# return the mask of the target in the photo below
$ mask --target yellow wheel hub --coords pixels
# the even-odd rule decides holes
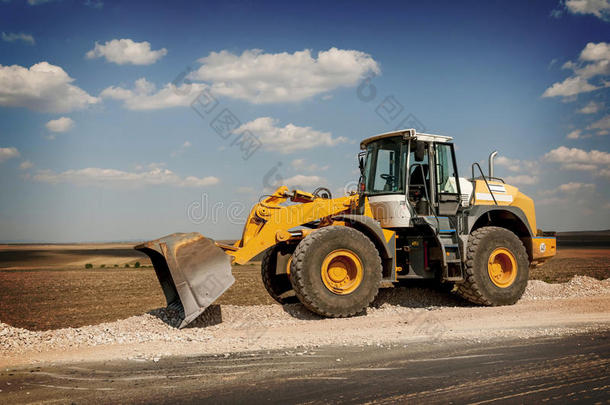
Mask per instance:
[[[497,286],[501,288],[509,287],[514,281],[517,275],[518,269],[515,258],[511,251],[505,248],[496,248],[491,254],[488,261],[488,271],[491,281]]]
[[[321,271],[322,280],[327,289],[336,294],[341,295],[349,294],[358,288],[363,278],[363,266],[359,257],[351,251],[346,249],[340,249],[332,252],[327,255],[322,264]]]

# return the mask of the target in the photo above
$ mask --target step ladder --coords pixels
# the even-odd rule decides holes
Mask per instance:
[[[445,281],[455,282],[464,280],[464,273],[462,257],[462,251],[460,245],[460,240],[456,230],[454,229],[438,229],[438,239],[440,243],[443,259],[442,279]]]

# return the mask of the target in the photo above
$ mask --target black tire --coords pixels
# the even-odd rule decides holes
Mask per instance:
[[[459,284],[456,293],[466,300],[476,304],[488,306],[510,305],[516,303],[521,297],[527,285],[529,274],[529,260],[525,247],[519,238],[512,232],[504,228],[489,226],[478,229],[472,232],[469,238],[465,268],[465,281]],[[514,282],[504,287],[499,287],[492,281],[488,271],[488,261],[493,251],[500,247],[505,248],[514,256],[517,268]]]
[[[290,278],[297,297],[309,310],[320,315],[328,317],[347,317],[362,313],[371,303],[377,295],[382,275],[382,269],[381,260],[377,249],[370,239],[362,233],[352,228],[341,226],[329,226],[312,232],[300,242],[295,251],[292,258]],[[346,249],[357,256],[362,264],[362,280],[355,290],[346,295],[339,295],[329,290],[324,284],[321,274],[322,263],[328,254],[340,249]]]
[[[261,265],[261,270],[262,282],[270,296],[276,301],[281,304],[287,304],[298,303],[299,301],[295,294],[291,283],[289,274],[285,272],[277,273],[277,254],[280,250],[284,254],[291,254],[294,250],[294,246],[290,246],[285,244],[279,244],[265,251]]]

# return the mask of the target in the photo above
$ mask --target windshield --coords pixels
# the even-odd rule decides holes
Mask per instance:
[[[365,192],[370,195],[373,194],[393,194],[404,193],[405,181],[404,177],[406,160],[407,146],[403,141],[401,137],[393,137],[384,139],[370,143],[367,147],[367,154],[365,168]]]

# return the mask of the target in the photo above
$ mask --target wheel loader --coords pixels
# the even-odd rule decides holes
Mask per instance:
[[[478,163],[473,163],[471,179],[459,177],[452,138],[405,129],[373,136],[362,141],[358,162],[361,173],[358,190],[346,196],[332,198],[330,190],[321,187],[310,193],[281,186],[271,194],[262,197],[249,214],[240,240],[231,245],[216,242],[197,233],[177,233],[134,247],[149,255],[169,306],[179,311],[182,321],[179,327],[187,326],[232,285],[231,264],[244,264],[264,252],[261,269],[263,283],[271,296],[281,304],[299,302],[313,312],[325,317],[347,317],[363,313],[382,287],[392,287],[402,280],[429,279],[448,285],[454,293],[475,304],[490,306],[514,304],[522,295],[527,285],[529,269],[553,257],[556,251],[555,233],[537,230],[533,200],[494,175],[494,151],[489,158],[489,171],[487,177]]]

